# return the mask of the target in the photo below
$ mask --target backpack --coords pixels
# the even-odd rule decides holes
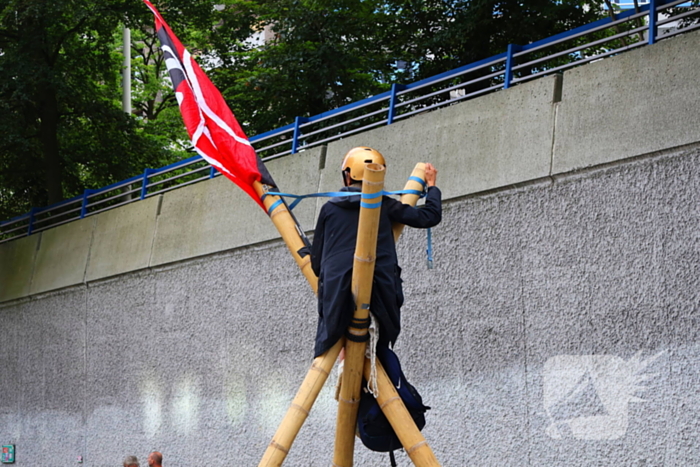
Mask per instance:
[[[363,390],[361,394],[360,403],[358,411],[358,433],[361,440],[368,449],[379,452],[390,452],[392,465],[396,465],[393,454],[394,450],[402,448],[402,445],[373,395],[369,392]],[[386,346],[378,345],[376,351],[377,356],[417,426],[420,431],[425,425],[425,412],[431,408],[424,405],[421,397],[417,390],[407,381],[401,369],[400,363],[395,353]]]

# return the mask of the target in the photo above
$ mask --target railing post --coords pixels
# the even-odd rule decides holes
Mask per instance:
[[[291,155],[297,153],[298,147],[298,142],[300,135],[301,137],[300,131],[300,127],[302,123],[303,123],[309,120],[303,117],[296,117],[295,119],[292,146]]]
[[[656,42],[657,30],[657,21],[658,17],[657,10],[657,0],[649,0],[649,13],[648,36],[648,44],[652,45]]]
[[[33,207],[30,209],[29,218],[28,231],[27,235],[31,235],[33,231],[34,224],[35,218],[35,213],[36,209],[37,208]]]
[[[85,189],[83,195],[81,208],[80,217],[81,219],[85,217],[87,212],[88,199],[88,195],[97,191],[99,190],[97,190]]]
[[[147,192],[147,188],[149,177],[149,175],[156,171],[153,169],[145,169],[144,171],[142,183],[141,193],[140,198],[141,200],[145,199]]]
[[[211,179],[215,177],[216,174],[216,170],[214,166],[211,166],[210,170],[210,174],[209,178]]]
[[[397,93],[405,88],[405,85],[401,85],[396,83],[393,83],[391,89],[391,94],[389,103],[389,107],[387,121],[387,125],[392,125],[395,115],[395,110],[397,99]]]
[[[514,54],[520,50],[521,50],[521,46],[514,44],[509,44],[507,50],[505,75],[503,88],[508,89],[511,85],[513,77],[513,70]]]

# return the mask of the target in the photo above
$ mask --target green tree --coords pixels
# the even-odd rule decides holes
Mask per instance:
[[[228,51],[222,50],[220,55],[222,66],[212,70],[212,78],[220,88],[246,130],[251,134],[267,131],[292,122],[296,116],[311,116],[385,90],[390,86],[387,77],[393,68],[381,38],[383,25],[391,19],[381,10],[379,2],[371,0],[264,0],[254,3],[243,0],[230,5],[230,9],[239,13],[239,22],[248,21],[244,28],[268,35],[267,42],[255,44],[243,36]]]
[[[221,65],[212,71],[212,76],[251,135],[292,123],[296,116],[312,116],[386,90],[394,83],[405,84],[465,65],[505,51],[509,42],[524,45],[593,21],[605,15],[599,4],[578,0],[530,0],[526,2],[506,0],[263,0],[255,2],[239,0],[229,6],[247,19],[246,30],[269,30],[271,38],[262,45],[240,40],[227,51],[221,49]]]
[[[576,0],[529,0],[525,2],[510,0],[395,0],[391,7],[397,18],[392,35],[396,44],[392,48],[398,52],[403,59],[411,63],[417,78],[423,78],[505,52],[509,43],[525,45],[597,20],[604,15],[599,3]]]
[[[120,57],[115,49],[113,32],[117,29],[126,9],[124,3],[116,0],[85,1],[75,0],[11,0],[0,3],[0,70],[4,78],[0,83],[0,132],[6,136],[0,143],[0,217],[4,218],[24,212],[30,207],[50,204],[80,193],[85,187],[95,188],[132,175],[146,164],[161,164],[167,160],[167,153],[157,141],[145,134],[135,119],[121,112],[119,107]]]

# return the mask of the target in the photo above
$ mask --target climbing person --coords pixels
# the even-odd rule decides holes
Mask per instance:
[[[333,198],[322,207],[317,222],[312,245],[312,267],[319,280],[318,291],[318,322],[314,353],[315,357],[322,355],[340,339],[349,326],[354,310],[354,302],[351,290],[352,273],[357,236],[363,175],[366,164],[373,163],[386,167],[384,157],[377,151],[368,147],[358,147],[350,150],[343,159],[341,170],[344,186],[340,191],[347,192],[347,196]],[[402,288],[401,270],[398,263],[391,223],[398,223],[417,228],[430,228],[441,222],[441,192],[436,185],[437,169],[428,162],[425,167],[425,178],[427,193],[424,206],[412,207],[384,195],[382,200],[370,310],[378,323],[378,345],[393,346],[400,332],[400,309],[404,300]]]

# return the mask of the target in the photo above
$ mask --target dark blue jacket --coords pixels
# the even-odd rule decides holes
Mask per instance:
[[[352,269],[357,236],[360,204],[360,194],[354,194],[343,197],[333,198],[322,207],[316,226],[312,248],[312,267],[319,279],[318,294],[318,310],[319,316],[315,346],[315,357],[321,355],[337,342],[349,326],[354,310],[354,303],[351,291]],[[401,270],[398,264],[392,229],[392,223],[399,223],[418,228],[427,228],[437,225],[441,220],[441,191],[436,187],[429,187],[424,206],[412,207],[384,195],[382,202],[378,235],[376,259],[370,309],[379,322],[380,343],[393,345],[400,332],[400,309],[404,300],[402,288]],[[361,192],[357,187],[345,187],[340,191]]]

